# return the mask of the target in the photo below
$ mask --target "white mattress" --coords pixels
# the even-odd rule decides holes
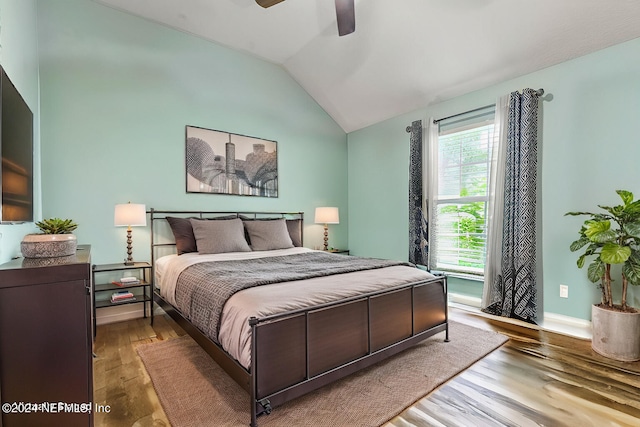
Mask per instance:
[[[430,274],[417,268],[405,266],[394,266],[383,268],[274,284],[246,289],[234,294],[227,302],[221,315],[218,341],[222,347],[242,365],[247,369],[250,365],[251,329],[247,320],[253,316],[259,318],[291,310],[305,308],[399,285],[434,277]],[[169,302],[175,305],[175,287],[178,276],[185,268],[198,262],[246,259],[293,254],[311,251],[305,248],[294,248],[280,250],[230,253],[210,255],[189,254],[165,256],[157,260],[155,270],[156,284],[160,286],[160,293]]]

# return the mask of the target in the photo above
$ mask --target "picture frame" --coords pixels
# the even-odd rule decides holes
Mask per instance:
[[[278,176],[277,141],[270,140],[228,132],[187,125],[185,129],[185,161],[186,193],[201,193],[267,197],[278,197]]]

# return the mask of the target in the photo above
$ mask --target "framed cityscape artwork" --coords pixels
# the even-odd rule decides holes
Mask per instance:
[[[204,193],[270,197],[278,197],[278,177],[277,142],[243,135],[191,126],[186,126],[186,145],[185,149],[186,177],[186,193]]]

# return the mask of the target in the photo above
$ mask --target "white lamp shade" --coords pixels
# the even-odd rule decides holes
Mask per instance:
[[[317,207],[315,211],[315,223],[326,224],[339,224],[339,211],[337,207]]]
[[[114,222],[114,226],[146,226],[146,208],[144,204],[134,204],[128,203],[126,204],[119,204],[115,205]]]

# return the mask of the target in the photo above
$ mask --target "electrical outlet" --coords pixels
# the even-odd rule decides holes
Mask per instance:
[[[561,284],[560,287],[560,297],[563,298],[568,298],[568,285],[565,285]]]

